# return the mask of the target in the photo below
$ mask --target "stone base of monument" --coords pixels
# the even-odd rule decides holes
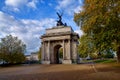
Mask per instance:
[[[74,64],[77,64],[78,62],[78,60],[74,59],[72,59],[72,63]]]
[[[63,59],[62,64],[72,64],[72,61],[70,60],[64,60]]]
[[[42,64],[50,64],[50,61],[42,61]]]

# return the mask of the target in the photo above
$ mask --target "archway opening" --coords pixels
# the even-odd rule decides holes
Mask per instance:
[[[57,64],[62,64],[63,58],[63,49],[61,45],[58,45],[54,47],[54,63]]]

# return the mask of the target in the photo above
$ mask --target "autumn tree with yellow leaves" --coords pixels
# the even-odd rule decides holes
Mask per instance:
[[[120,0],[84,0],[83,10],[78,13],[75,13],[74,17],[74,21],[79,25],[84,32],[87,37],[90,37],[91,43],[93,44],[95,51],[102,51],[111,49],[117,53],[117,59],[119,63],[120,61]]]

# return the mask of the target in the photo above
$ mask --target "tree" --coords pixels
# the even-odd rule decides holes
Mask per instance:
[[[20,40],[16,37],[11,36],[13,35],[10,35],[6,36],[7,37],[1,39],[0,46],[0,59],[1,59],[6,62],[11,63],[9,64],[19,63],[23,62],[25,59],[24,52],[25,54],[26,45]]]
[[[111,49],[115,51],[117,51],[118,62],[120,62],[120,0],[85,0],[84,3],[83,10],[80,12],[75,14],[74,16],[74,20],[80,27],[81,25],[81,28],[87,36],[92,36],[91,41],[92,39],[92,43],[93,43],[96,50],[96,51],[100,52],[105,50],[108,51]]]
[[[103,53],[105,58],[114,58],[114,52],[111,50],[106,51],[106,49]]]
[[[88,36],[84,34],[79,40],[80,44],[78,46],[78,52],[81,58],[82,57],[87,57],[92,51],[91,52],[92,48],[91,50],[92,47],[90,43],[91,43],[89,37]]]
[[[94,59],[98,57],[97,56],[95,49],[94,51],[94,45],[91,40],[91,36],[88,36],[85,34],[81,36],[79,40],[80,44],[78,46],[78,52],[80,56],[80,57],[84,57],[84,58],[88,56],[91,56],[89,57]]]
[[[63,59],[63,48],[61,48],[63,47],[59,48],[59,58]]]
[[[41,46],[38,52],[38,59],[41,60],[42,48]]]

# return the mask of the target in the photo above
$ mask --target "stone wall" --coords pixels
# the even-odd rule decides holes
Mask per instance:
[[[66,27],[60,26],[56,28],[56,27],[50,29],[46,29],[46,34],[59,33],[69,32],[73,32],[72,28],[70,27]]]

